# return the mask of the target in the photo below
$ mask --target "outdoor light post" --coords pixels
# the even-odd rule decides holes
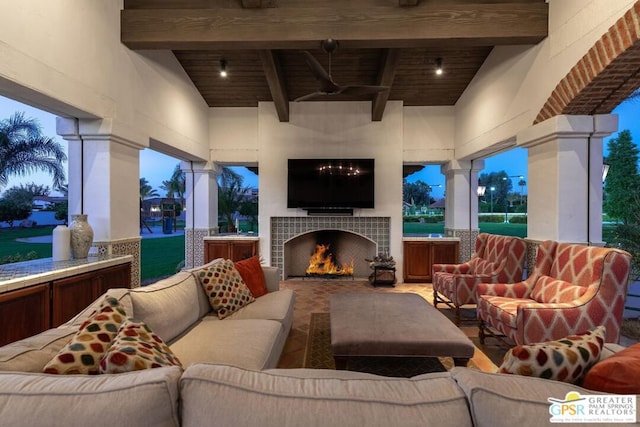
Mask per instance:
[[[496,188],[493,186],[492,186],[489,188],[490,192],[490,212],[493,213],[493,194]]]
[[[508,223],[508,201],[506,196],[508,196],[508,190],[505,196],[505,203],[504,201],[505,207],[505,223]],[[524,179],[524,175],[510,175],[501,179],[504,181],[514,178]]]

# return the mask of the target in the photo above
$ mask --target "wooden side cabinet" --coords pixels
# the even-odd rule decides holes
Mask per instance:
[[[421,282],[430,283],[432,280],[432,265],[438,263],[458,263],[459,242],[447,240],[445,241],[433,241],[429,240],[421,241],[405,241],[403,245],[403,272],[404,282]]]
[[[56,327],[66,322],[90,304],[101,295],[111,288],[126,288],[130,287],[131,269],[129,263],[123,265],[110,267],[58,280],[52,281],[52,327]]]
[[[37,334],[45,330],[50,328],[50,284],[46,283],[1,294],[0,295],[0,346]]]
[[[70,319],[85,308],[110,288],[131,288],[131,262],[123,264],[104,268],[11,291],[0,294],[0,346],[37,334],[50,328],[59,326]]]
[[[222,258],[229,259],[233,261],[238,261],[249,258],[258,254],[258,240],[228,239],[214,239],[210,240],[205,240],[205,246],[204,262],[206,263],[218,258]]]

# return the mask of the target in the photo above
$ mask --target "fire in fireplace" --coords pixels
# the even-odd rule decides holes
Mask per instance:
[[[316,244],[315,251],[311,256],[309,260],[309,264],[306,270],[306,274],[309,276],[353,276],[354,270],[354,261],[352,258],[350,263],[344,263],[340,266],[335,263],[333,254],[330,251],[330,244]]]

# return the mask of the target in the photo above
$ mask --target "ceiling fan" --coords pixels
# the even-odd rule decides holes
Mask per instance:
[[[328,54],[329,62],[328,71],[324,69],[315,57],[309,51],[302,51],[305,56],[306,63],[309,67],[311,72],[320,85],[319,89],[312,93],[296,98],[295,102],[305,101],[330,95],[337,95],[339,94],[357,96],[362,96],[369,95],[390,90],[388,86],[366,85],[357,85],[341,86],[335,83],[331,76],[331,63],[332,53],[337,49],[338,45],[337,41],[330,38],[321,42],[322,49]]]

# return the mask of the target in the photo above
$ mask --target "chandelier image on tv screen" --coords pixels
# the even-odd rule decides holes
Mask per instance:
[[[374,208],[374,159],[288,159],[288,189],[287,208]]]

